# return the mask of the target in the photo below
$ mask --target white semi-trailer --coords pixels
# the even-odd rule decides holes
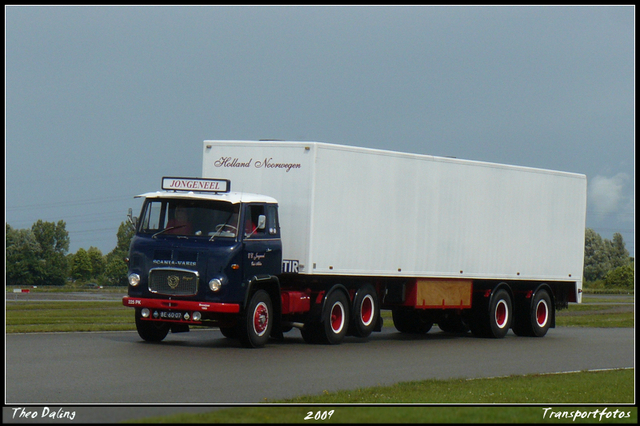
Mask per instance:
[[[139,334],[147,340],[162,340],[169,330],[184,331],[192,324],[219,326],[227,337],[238,337],[248,346],[260,346],[296,326],[308,342],[340,343],[346,334],[364,337],[382,328],[381,309],[391,309],[395,328],[404,333],[426,333],[436,322],[443,331],[471,331],[478,336],[503,337],[511,327],[517,335],[542,336],[555,324],[555,310],[581,301],[586,199],[586,179],[584,175],[523,167],[310,142],[244,141],[204,141],[202,178],[163,178],[163,192],[143,194],[145,201],[130,252],[130,287],[123,304],[135,307]],[[170,228],[178,205],[189,210],[190,228]]]

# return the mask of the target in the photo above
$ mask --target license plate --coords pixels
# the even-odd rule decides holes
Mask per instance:
[[[169,311],[159,311],[159,318],[163,319],[180,320],[182,319],[182,314],[181,312]]]

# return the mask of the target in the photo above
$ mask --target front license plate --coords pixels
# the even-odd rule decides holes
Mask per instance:
[[[183,316],[181,312],[169,311],[158,311],[159,316],[158,317],[162,319],[181,320]]]

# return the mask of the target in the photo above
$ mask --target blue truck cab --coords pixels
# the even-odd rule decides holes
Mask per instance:
[[[227,180],[164,177],[161,191],[139,195],[144,198],[140,218],[132,218],[136,231],[131,243],[128,264],[128,295],[123,298],[123,305],[135,308],[135,320],[139,335],[146,341],[160,341],[170,332],[188,331],[190,325],[218,326],[227,337],[238,337],[249,346],[262,346],[271,333],[274,322],[272,317],[273,305],[279,300],[278,279],[282,266],[282,252],[277,201],[271,197],[230,191],[231,183]]]

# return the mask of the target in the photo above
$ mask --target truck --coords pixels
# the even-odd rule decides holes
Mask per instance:
[[[554,326],[556,311],[581,302],[586,208],[586,177],[580,174],[518,166],[316,142],[207,140],[203,142],[202,177],[162,177],[162,191],[145,193],[139,218],[129,217],[135,228],[128,260],[128,294],[123,299],[124,306],[134,308],[137,333],[146,341],[161,342],[168,334],[188,331],[193,326],[218,327],[225,338],[238,339],[245,347],[260,347],[296,328],[306,343],[340,344],[348,336],[366,338],[383,327],[383,310],[399,333],[425,334],[436,324],[445,333],[470,333],[478,337],[503,338],[511,329],[516,336],[542,337]]]

